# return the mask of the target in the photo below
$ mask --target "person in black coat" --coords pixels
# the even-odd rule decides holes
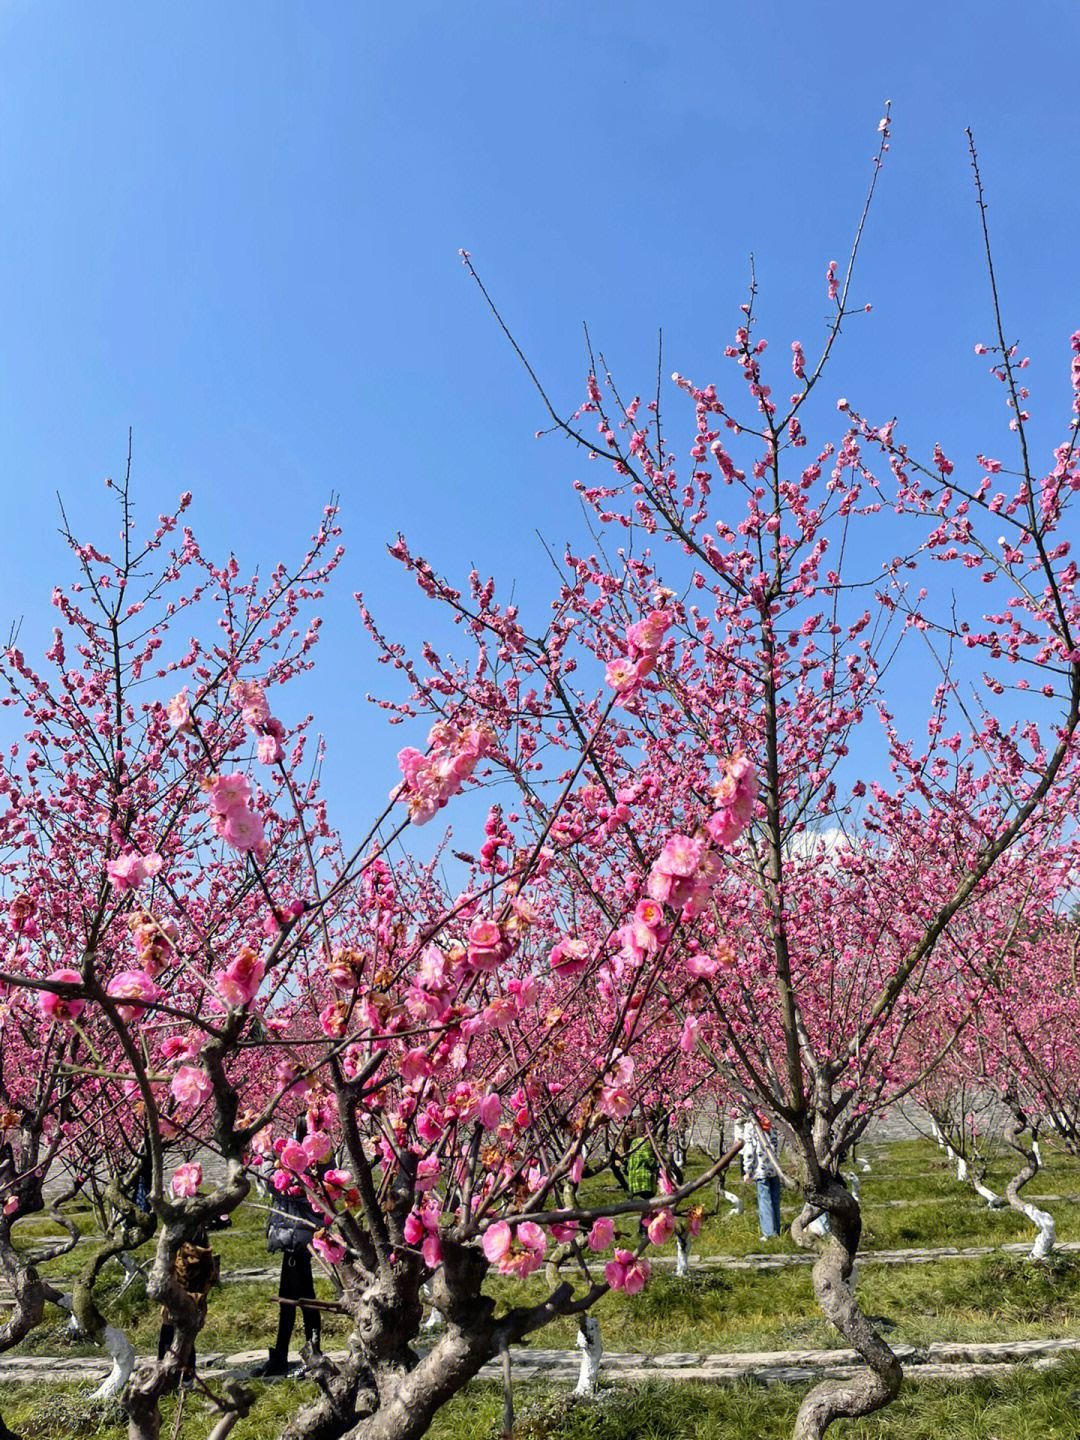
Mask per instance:
[[[315,1300],[315,1294],[309,1244],[321,1221],[305,1197],[301,1184],[297,1181],[294,1194],[284,1190],[274,1195],[267,1230],[267,1249],[272,1254],[280,1252],[283,1257],[278,1295],[283,1300]],[[302,1310],[306,1342],[316,1351],[320,1351],[321,1317],[319,1310],[292,1304],[280,1304],[276,1341],[266,1361],[252,1373],[263,1378],[287,1375],[289,1345],[294,1328],[297,1308]],[[307,1136],[306,1123],[301,1118],[295,1129],[295,1137],[299,1143]]]

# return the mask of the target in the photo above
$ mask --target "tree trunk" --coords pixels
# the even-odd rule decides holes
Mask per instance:
[[[821,1440],[835,1420],[869,1415],[890,1403],[899,1391],[903,1373],[899,1361],[859,1307],[853,1294],[853,1272],[861,1231],[861,1216],[858,1203],[837,1178],[824,1176],[820,1188],[805,1186],[805,1209],[793,1224],[792,1233],[799,1245],[818,1252],[812,1275],[817,1300],[827,1319],[867,1363],[869,1369],[849,1379],[824,1381],[813,1389],[800,1407],[791,1440]],[[810,1237],[807,1226],[815,1210],[827,1212],[830,1230],[824,1237]]]
[[[1039,1166],[1038,1141],[1033,1139],[1031,1147],[1025,1146],[1022,1138],[1028,1127],[1028,1121],[1015,1095],[1006,1095],[1005,1102],[1012,1116],[1012,1122],[1005,1131],[1007,1142],[1024,1160],[1023,1168],[1006,1183],[1006,1197],[1010,1206],[1023,1215],[1036,1227],[1038,1234],[1029,1255],[1029,1259],[1044,1259],[1052,1252],[1056,1244],[1056,1228],[1053,1216],[1031,1203],[1023,1200],[1019,1192],[1038,1172]]]

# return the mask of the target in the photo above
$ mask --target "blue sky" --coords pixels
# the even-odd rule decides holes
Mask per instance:
[[[136,498],[149,518],[191,488],[193,523],[209,551],[236,548],[244,569],[298,553],[331,489],[341,492],[347,558],[325,611],[323,673],[307,689],[331,746],[330,772],[361,816],[388,790],[401,738],[361,698],[381,684],[350,596],[363,588],[387,632],[417,643],[432,615],[383,550],[399,528],[440,568],[462,578],[473,562],[508,583],[542,616],[549,574],[535,531],[557,544],[582,533],[570,486],[588,467],[566,444],[532,438],[544,419],[538,401],[458,262],[467,247],[537,370],[568,409],[581,396],[583,319],[628,392],[651,383],[658,326],[664,328],[665,370],[730,384],[720,354],[737,320],[754,251],[762,331],[778,353],[822,334],[824,265],[846,255],[866,185],[884,100],[893,100],[893,141],[865,241],[856,293],[874,312],[850,325],[824,393],[813,439],[838,438],[837,395],[958,456],[1007,448],[1001,397],[972,346],[990,335],[988,298],[962,127],[972,125],[980,145],[1007,325],[1033,359],[1029,374],[1046,445],[1058,438],[1067,403],[1067,336],[1077,325],[1076,6],[1069,0],[963,6],[505,3],[145,3],[0,0],[0,326],[3,620],[22,614],[26,649],[44,648],[52,584],[68,572],[55,527],[57,490],[77,525],[112,535],[102,478],[122,470],[128,426],[134,428]]]

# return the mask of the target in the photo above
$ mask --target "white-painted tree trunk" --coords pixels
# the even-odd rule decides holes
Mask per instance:
[[[931,1117],[930,1124],[931,1135],[936,1142],[939,1149],[945,1149],[945,1141],[943,1133],[935,1120]]]
[[[580,1372],[574,1394],[580,1396],[590,1396],[595,1394],[598,1387],[600,1363],[603,1351],[599,1319],[592,1315],[587,1315],[581,1318],[575,1344],[582,1352]]]
[[[113,1358],[113,1365],[110,1373],[98,1388],[89,1398],[93,1400],[104,1400],[119,1394],[128,1382],[134,1365],[135,1353],[132,1345],[125,1333],[109,1324],[105,1330],[103,1339],[104,1347]]]
[[[110,1373],[90,1398],[95,1399],[107,1399],[120,1393],[131,1376],[135,1358],[134,1348],[124,1332],[111,1325],[106,1325],[102,1340],[103,1346],[114,1362]],[[69,1311],[68,1331],[74,1336],[82,1336],[82,1331],[73,1309],[73,1298],[71,1294],[65,1294],[56,1302],[60,1307]]]
[[[1039,1168],[1043,1168],[1044,1163],[1041,1153],[1040,1143],[1037,1139],[1033,1139],[1032,1144],[1032,1150]]]
[[[986,1201],[989,1208],[997,1209],[1005,1205],[1004,1199],[991,1189],[975,1178],[972,1183],[977,1194]]]
[[[956,1156],[956,1168],[957,1180],[961,1183],[966,1183],[968,1180],[968,1166],[966,1160],[963,1156]]]
[[[857,1201],[860,1197],[861,1182],[858,1173],[852,1172],[846,1177],[846,1181],[849,1191]]]
[[[689,1272],[689,1239],[680,1234],[676,1234],[676,1255],[675,1276],[684,1278]]]
[[[1048,1213],[1029,1202],[1023,1202],[1022,1207],[1024,1214],[1040,1230],[1029,1256],[1032,1259],[1042,1259],[1047,1257],[1056,1246],[1056,1228],[1054,1218]]]

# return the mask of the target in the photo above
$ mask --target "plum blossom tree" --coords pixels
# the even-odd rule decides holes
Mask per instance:
[[[954,1033],[913,1072],[905,1057],[918,1022],[948,998],[958,1028],[972,1011],[961,974],[965,934],[999,921],[994,894],[999,865],[1034,874],[1053,866],[1060,827],[1075,806],[1080,679],[1075,572],[1065,518],[1080,480],[1076,446],[1080,396],[1080,332],[1072,337],[1073,411],[1044,471],[1034,468],[1022,359],[1005,337],[994,291],[993,375],[1005,388],[1012,459],[954,463],[938,445],[922,459],[896,437],[896,420],[875,421],[839,399],[843,434],[806,461],[804,417],[845,319],[865,209],[846,271],[830,263],[825,286],[834,312],[816,364],[793,342],[791,398],[775,397],[750,295],[726,355],[738,369],[746,405],[674,375],[694,414],[687,466],[662,423],[661,400],[625,399],[592,349],[584,402],[567,415],[540,390],[554,428],[613,470],[611,481],[577,485],[597,524],[593,553],[566,552],[552,620],[536,635],[476,572],[464,596],[400,539],[391,551],[487,650],[484,676],[427,650],[425,669],[387,647],[414,687],[405,709],[442,713],[468,701],[498,737],[514,732],[519,809],[548,835],[570,831],[584,842],[569,858],[551,856],[574,906],[572,966],[648,1034],[667,1030],[710,1063],[722,1092],[777,1115],[791,1142],[792,1177],[805,1204],[793,1234],[816,1254],[813,1282],[824,1313],[869,1365],[860,1376],[815,1386],[798,1413],[795,1440],[822,1437],[836,1418],[872,1413],[895,1397],[903,1375],[896,1357],[859,1308],[850,1283],[861,1232],[860,1209],[839,1168],[875,1113],[914,1089],[952,1049]],[[553,784],[539,758],[557,754],[586,775],[548,832]],[[926,741],[907,738],[897,708],[909,712],[924,676]],[[588,677],[603,665],[615,708],[594,699]],[[906,663],[903,698],[887,681]],[[886,115],[873,183],[889,142]]]
[[[310,665],[319,622],[297,623],[337,564],[335,509],[330,507],[299,566],[243,581],[235,560],[211,563],[188,530],[173,540],[189,497],[138,546],[126,480],[118,489],[123,529],[115,556],[70,537],[81,579],[54,597],[62,621],[41,671],[13,646],[4,662],[9,698],[30,720],[3,773],[3,881],[10,898],[4,938],[4,1026],[47,1057],[41,1094],[11,1095],[17,1139],[4,1174],[0,1249],[22,1299],[10,1343],[39,1319],[45,1298],[65,1303],[9,1241],[11,1223],[42,1205],[42,1178],[52,1163],[85,1180],[89,1158],[105,1170],[105,1233],[66,1301],[85,1332],[105,1338],[133,1440],[159,1440],[162,1398],[180,1382],[206,1314],[202,1294],[182,1283],[208,1224],[236,1209],[260,1173],[274,1193],[304,1193],[322,1217],[312,1248],[335,1275],[354,1330],[346,1360],[312,1359],[321,1397],[288,1421],[286,1438],[420,1436],[437,1408],[490,1360],[559,1314],[581,1314],[610,1288],[635,1293],[649,1276],[648,1246],[670,1241],[678,1208],[699,1182],[596,1209],[573,1194],[586,1166],[602,1164],[620,1130],[684,1060],[677,1027],[620,984],[596,997],[586,977],[597,945],[623,930],[658,951],[667,932],[657,903],[623,896],[617,915],[565,894],[563,872],[588,845],[595,822],[579,794],[593,748],[588,739],[539,823],[491,807],[477,856],[465,856],[462,891],[450,892],[435,859],[389,858],[404,831],[428,822],[481,770],[514,772],[531,742],[529,729],[482,723],[471,701],[437,716],[423,752],[405,748],[387,809],[351,849],[331,827],[319,788],[318,755],[305,762],[308,721],[282,722],[280,688]],[[173,1330],[163,1358],[135,1360],[95,1287],[104,1263],[157,1227],[147,1290]],[[578,1284],[559,1277],[542,1301],[501,1311],[483,1288],[488,1270],[524,1278],[539,1270],[552,1243],[569,1247]],[[702,909],[716,870],[678,836],[664,850],[662,887]],[[223,1440],[253,1403],[249,1389],[232,1381],[214,1392],[213,1440]],[[426,1286],[447,1323],[426,1357],[414,1350]],[[216,611],[217,639],[176,643],[175,618]],[[581,719],[601,742],[613,703],[597,700]],[[664,624],[658,619],[641,636],[642,655],[656,649]],[[145,1172],[145,1211],[130,1196],[134,1167]],[[217,1156],[212,1184],[198,1157]],[[117,1121],[136,1139],[125,1156]],[[100,1137],[111,1150],[105,1163],[93,1154]]]

